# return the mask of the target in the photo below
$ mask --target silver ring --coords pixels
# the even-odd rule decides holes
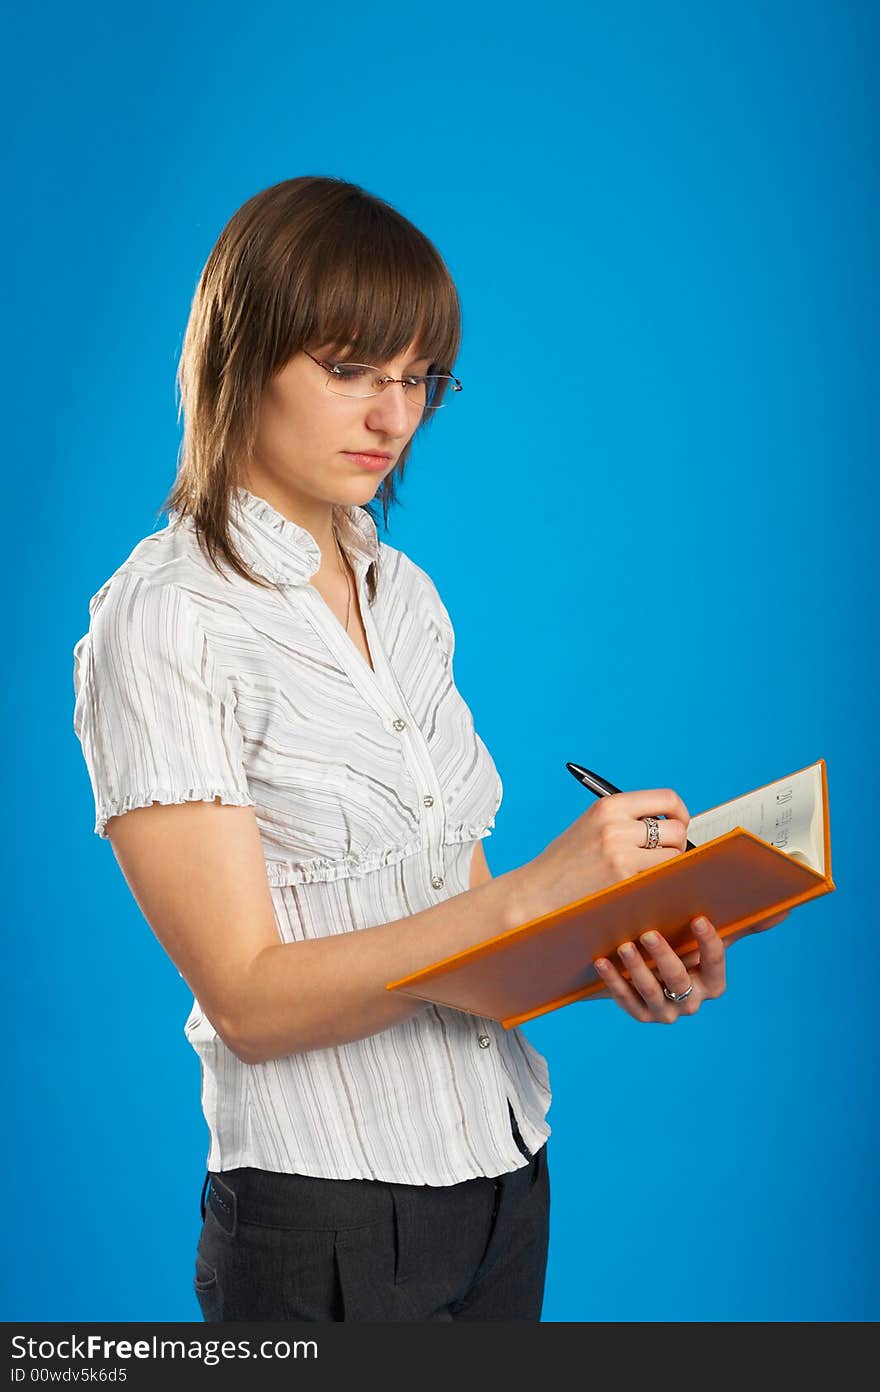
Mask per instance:
[[[643,848],[649,850],[654,849],[660,844],[660,839],[659,822],[657,818],[651,816],[647,816],[641,819],[646,823],[646,839]]]
[[[663,988],[664,994],[668,999],[676,1003],[679,1003],[684,1000],[690,995],[694,988],[694,982],[692,979],[686,991],[682,993],[678,993],[671,990],[664,984]]]

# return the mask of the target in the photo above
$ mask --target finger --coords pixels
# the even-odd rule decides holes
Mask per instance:
[[[653,959],[658,974],[661,993],[664,1001],[669,1001],[662,989],[664,984],[672,991],[680,995],[689,992],[685,1000],[678,1002],[670,1002],[680,1014],[693,1015],[698,1010],[705,994],[703,990],[699,971],[690,971],[687,962],[679,957],[661,933],[651,930],[640,936],[640,941],[649,957]],[[691,952],[688,956],[699,958],[699,954]],[[694,989],[689,991],[692,984]]]
[[[700,945],[700,960],[699,977],[704,995],[715,998],[723,994],[726,988],[726,956],[724,943],[710,920],[702,916],[691,922]]]
[[[661,983],[650,969],[638,948],[631,942],[625,942],[618,948],[618,954],[629,973],[631,981],[649,1009],[653,1018],[669,1024],[678,1018],[678,1007],[664,995]],[[679,962],[680,974],[687,978],[687,972]],[[682,989],[686,989],[689,983],[687,979]]]
[[[674,848],[683,853],[687,840],[687,827],[685,822],[675,818],[664,818],[658,820],[659,846],[666,848]],[[641,849],[647,849],[647,826],[642,818],[636,825],[635,830],[637,846]],[[651,856],[656,856],[657,848],[655,847],[650,851]]]
[[[616,967],[608,958],[601,957],[595,960],[594,964],[600,976],[604,981],[610,995],[627,1013],[640,1022],[648,1022],[652,1017],[637,993],[630,987]]]
[[[700,967],[700,953],[699,949],[693,949],[680,956],[680,959],[689,971]],[[737,940],[736,935],[721,939],[726,953],[733,942]]]
[[[781,923],[784,919],[788,917],[790,910],[766,919],[760,920],[752,925],[748,932],[753,933],[762,932]]]
[[[663,936],[658,931],[650,930],[640,935],[640,942],[654,962],[661,979],[670,989],[678,993],[687,990],[691,979],[685,964]]]
[[[674,817],[687,826],[690,820],[690,814],[684,802],[676,792],[668,787],[648,790],[636,790],[618,793],[602,799],[603,803],[615,805],[627,814],[635,818],[640,818],[646,815]]]
[[[680,857],[683,852],[679,847],[658,845],[655,849],[649,850],[643,846],[633,848],[631,841],[628,850],[628,859],[632,860],[633,854],[639,858],[638,869],[628,871],[629,875],[642,872],[641,870],[654,868],[659,862],[671,860]],[[639,834],[637,829],[636,838]]]

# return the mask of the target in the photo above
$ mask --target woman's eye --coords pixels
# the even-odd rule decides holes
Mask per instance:
[[[331,368],[334,375],[344,380],[350,380],[364,375],[366,369],[358,367],[352,367],[344,365],[336,365]]]

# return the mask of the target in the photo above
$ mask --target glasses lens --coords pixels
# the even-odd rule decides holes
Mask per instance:
[[[350,363],[335,364],[327,380],[327,389],[334,394],[351,398],[362,398],[377,394],[382,390],[376,381],[382,374],[377,369],[364,364]],[[445,404],[446,394],[445,390],[451,379],[442,375],[410,376],[404,379],[404,389],[407,401],[415,408],[425,411],[434,410]]]

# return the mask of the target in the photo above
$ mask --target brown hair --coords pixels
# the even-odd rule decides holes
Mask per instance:
[[[238,464],[252,455],[263,388],[295,353],[324,344],[349,347],[355,360],[381,363],[392,359],[414,341],[417,355],[430,359],[429,372],[451,373],[461,343],[461,309],[457,291],[443,259],[429,239],[396,209],[358,186],[334,177],[302,176],[276,184],[252,196],[233,214],[214,245],[198,281],[184,337],[177,378],[184,423],[176,480],[161,510],[191,516],[199,544],[216,568],[219,553],[237,573],[261,586],[267,583],[252,573],[230,539],[228,523],[231,494],[238,481]],[[385,526],[403,474],[414,435],[379,488]],[[378,579],[374,562],[367,571],[368,598],[373,603]],[[427,410],[418,428],[423,429],[434,413]],[[365,510],[377,522],[373,502]]]

